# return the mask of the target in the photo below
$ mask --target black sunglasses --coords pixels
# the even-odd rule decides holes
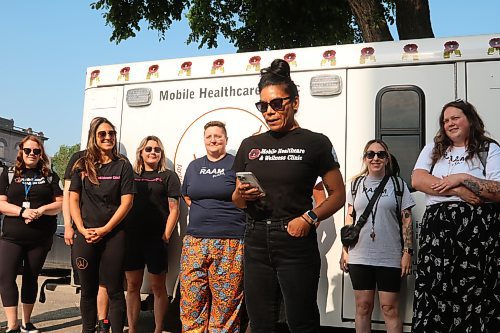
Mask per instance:
[[[23,148],[24,153],[27,155],[31,154],[32,151],[35,156],[36,154],[36,156],[41,154],[41,149],[37,148],[32,149],[30,148]]]
[[[161,148],[159,147],[154,147],[154,148],[150,146],[146,146],[144,149],[145,152],[149,153],[153,151],[153,149],[155,153],[161,153]]]
[[[267,111],[269,106],[275,111],[283,111],[284,109],[284,101],[292,98],[290,95],[289,97],[281,98],[276,98],[268,102],[260,101],[256,103],[255,104],[255,105],[259,112],[264,113]]]
[[[371,151],[367,151],[364,155],[365,158],[372,159],[377,155],[379,159],[384,159],[388,157],[388,153],[385,151],[377,151],[379,152]]]
[[[111,139],[112,138],[115,138],[117,132],[113,130],[109,131],[101,131],[97,132],[97,134],[98,138],[102,140],[106,138],[106,135],[109,135]]]

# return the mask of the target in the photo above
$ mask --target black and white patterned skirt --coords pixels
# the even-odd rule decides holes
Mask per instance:
[[[419,249],[416,276],[413,321],[413,332],[500,332],[500,278],[499,274],[500,234],[499,206],[494,204],[486,204],[475,206],[462,202],[448,202],[428,206],[423,217],[419,240]]]

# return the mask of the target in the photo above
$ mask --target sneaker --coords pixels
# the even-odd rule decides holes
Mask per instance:
[[[27,322],[25,326],[21,326],[20,331],[20,332],[27,333],[38,333],[40,332],[31,322]]]
[[[96,333],[109,333],[110,331],[110,323],[108,319],[104,319],[102,320],[98,320],[97,329]]]

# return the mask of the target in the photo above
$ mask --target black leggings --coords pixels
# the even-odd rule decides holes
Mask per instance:
[[[121,230],[112,232],[106,236],[100,242],[93,244],[88,244],[80,233],[77,233],[72,250],[72,259],[77,269],[81,285],[81,292],[80,307],[82,318],[83,332],[94,332],[97,315],[97,297],[99,285],[104,285],[107,290],[110,304],[109,311],[109,316],[111,327],[113,332],[123,332],[125,313],[125,301],[123,285],[123,280],[124,272],[123,268],[125,245],[125,233]]]
[[[0,293],[4,307],[18,306],[19,293],[16,280],[19,269],[23,264],[22,284],[21,289],[21,302],[25,304],[34,304],[36,300],[38,288],[38,278],[43,266],[48,252],[50,251],[52,243],[52,237],[41,244],[20,245],[0,238]]]

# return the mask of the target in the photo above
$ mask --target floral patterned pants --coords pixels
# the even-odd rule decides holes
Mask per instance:
[[[427,207],[420,230],[418,260],[416,276],[413,322],[413,332],[493,332],[498,333],[500,325],[500,281],[499,277],[500,243],[500,211],[498,205],[488,204],[473,206],[463,202],[447,202]]]
[[[212,333],[240,333],[240,315],[243,303],[243,239],[216,239],[198,238],[187,235],[184,237],[181,258],[180,285],[181,296],[180,311],[182,326],[182,332],[197,333],[207,332]]]

